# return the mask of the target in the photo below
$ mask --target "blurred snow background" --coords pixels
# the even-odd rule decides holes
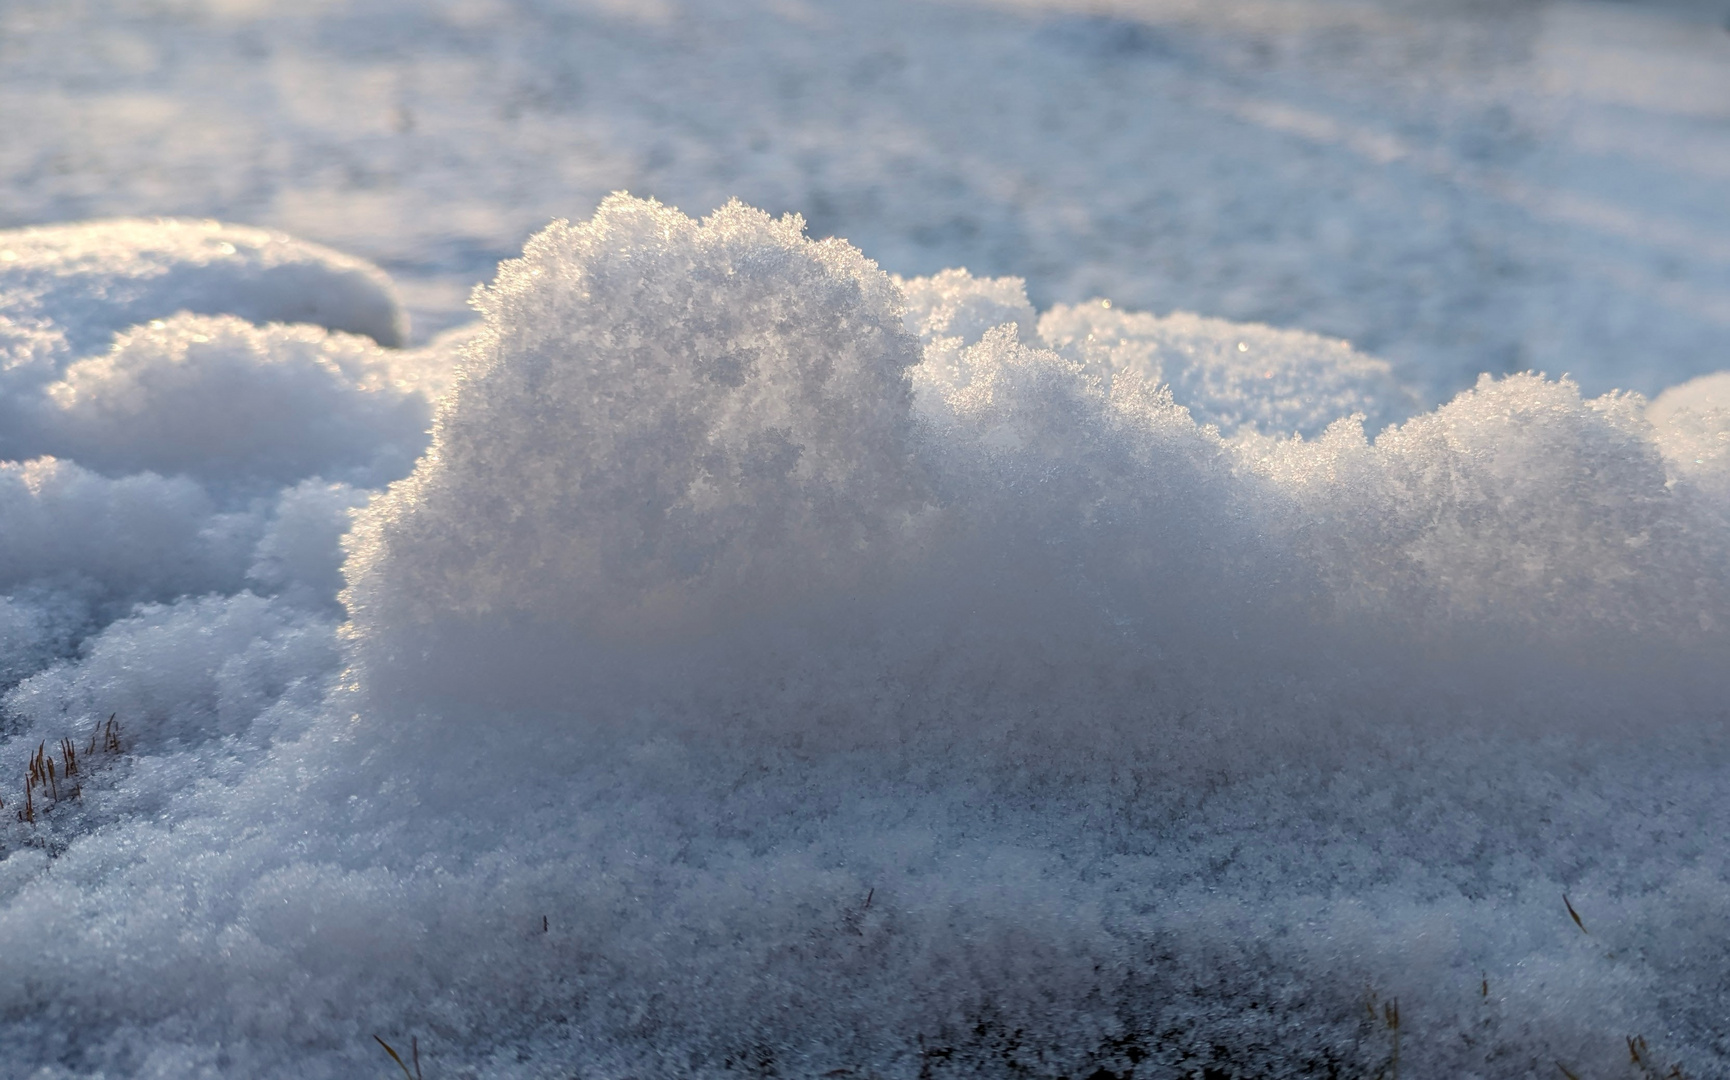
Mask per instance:
[[[1337,336],[1413,370],[1438,401],[1485,370],[1571,372],[1590,393],[1620,387],[1647,392],[1724,366],[1730,331],[1730,224],[1721,197],[1730,173],[1730,36],[1719,0],[1640,3],[1297,0],[1021,0],[1017,2],[824,3],[819,0],[382,0],[277,4],[265,0],[13,0],[0,15],[0,225],[156,214],[210,217],[283,229],[380,263],[399,284],[421,338],[466,317],[466,291],[551,217],[585,218],[606,192],[623,189],[702,213],[736,196],[757,207],[804,214],[815,236],[846,236],[892,272],[917,276],[953,266],[1024,277],[1037,308],[1104,295],[1139,311],[1185,310]]]
[[[424,1048],[430,1076],[1171,1076],[1407,1076],[1712,1075],[1730,1061],[1725,707],[1730,691],[1730,398],[1730,215],[1730,31],[1709,3],[635,3],[66,3],[0,8],[0,461],[0,1076],[388,1075],[375,1035]]]

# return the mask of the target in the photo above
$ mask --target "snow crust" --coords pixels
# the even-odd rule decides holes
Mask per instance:
[[[60,257],[86,275],[55,302],[111,329],[34,324],[65,347],[33,399],[45,434],[0,469],[0,631],[7,683],[0,778],[64,737],[88,748],[78,798],[34,792],[35,822],[16,821],[22,783],[0,779],[0,1012],[7,1060],[32,1076],[353,1076],[389,1066],[372,1037],[419,1046],[429,1076],[1288,1076],[1309,1072],[1430,1077],[1638,1073],[1624,1039],[1642,1035],[1653,1072],[1721,1068],[1730,901],[1725,736],[1730,616],[1730,464],[1720,375],[1645,400],[1531,374],[1491,378],[1427,413],[1398,371],[1335,340],[1181,314],[1153,317],[1093,301],[1037,313],[1013,278],[891,278],[853,247],[735,202],[702,219],[619,194],[582,223],[554,222],[475,295],[481,324],[406,354],[322,327],[262,325],[220,291],[180,313],[111,308],[73,228]],[[98,745],[113,713],[122,749]]]

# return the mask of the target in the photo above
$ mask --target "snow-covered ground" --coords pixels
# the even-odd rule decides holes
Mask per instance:
[[[1716,1076],[1730,1068],[1730,383],[1730,87],[1730,7],[1707,3],[688,0],[15,0],[0,19],[0,1076],[384,1076],[396,1069],[375,1035],[440,1077],[881,1076]]]
[[[1414,370],[1439,400],[1484,370],[1572,372],[1591,393],[1618,387],[1652,393],[1685,376],[1723,368],[1730,334],[1730,125],[1730,40],[1723,3],[1354,3],[1349,0],[1026,0],[1020,3],[821,3],[814,0],[355,0],[341,4],[255,0],[14,0],[0,14],[0,222],[16,224],[158,214],[209,217],[281,229],[379,262],[398,280],[422,336],[466,318],[466,292],[551,218],[583,219],[613,189],[705,213],[729,199],[806,216],[814,235],[847,237],[892,273],[927,274],[952,266],[1025,277],[1037,306],[1108,296],[1136,310],[1184,310],[1335,335]]]

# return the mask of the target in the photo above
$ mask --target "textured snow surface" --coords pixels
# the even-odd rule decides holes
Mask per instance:
[[[1730,1064],[1730,300],[1730,41],[1721,0],[1211,0],[151,0],[15,0],[0,6],[0,869],[0,1078],[396,1076],[377,1035],[438,1078],[881,1077],[1718,1077]]]
[[[1535,375],[1489,377],[1430,412],[1388,364],[1313,334],[1088,303],[1035,311],[1017,278],[892,278],[853,247],[735,202],[698,221],[657,203],[613,196],[588,221],[549,225],[475,297],[481,323],[412,353],[330,330],[169,312],[61,360],[34,400],[71,459],[33,456],[0,467],[0,638],[6,645],[0,879],[0,1036],[8,1075],[342,1077],[388,1073],[377,1034],[440,1076],[1375,1076],[1456,1076],[1639,1075],[1627,1038],[1653,1067],[1710,1076],[1729,1060],[1730,864],[1724,705],[1730,684],[1730,471],[1722,374],[1679,385],[1652,403]],[[39,746],[62,770],[24,806],[23,778]],[[62,308],[123,323],[94,286]]]

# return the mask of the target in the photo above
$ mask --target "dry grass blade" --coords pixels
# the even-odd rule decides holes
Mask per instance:
[[[1584,926],[1580,916],[1572,906],[1568,896],[1564,893],[1562,898],[1568,913],[1583,933],[1589,933]]]
[[[28,759],[23,804],[15,809],[14,816],[21,823],[36,824],[37,816],[34,794],[39,787],[50,802],[44,804],[43,813],[50,811],[64,798],[82,800],[82,778],[90,774],[91,765],[88,760],[81,763],[80,757],[91,758],[97,754],[98,746],[105,754],[116,755],[122,752],[121,729],[116,713],[112,713],[105,722],[98,722],[84,750],[80,750],[76,738],[62,737],[57,744],[58,758],[47,755],[46,740],[42,741]],[[59,789],[61,779],[68,783],[67,795],[62,796]]]
[[[1393,1080],[1398,1080],[1400,1073],[1401,1047],[1401,1022],[1398,998],[1382,1004],[1381,1015],[1377,1015],[1375,995],[1371,993],[1365,1003],[1372,1022],[1379,1020],[1385,1029],[1391,1032],[1391,1056],[1386,1074]]]
[[[1557,1060],[1556,1066],[1568,1080],[1581,1080],[1578,1076]]]
[[[374,1039],[397,1064],[402,1070],[407,1080],[415,1080],[414,1076],[398,1054],[391,1046],[375,1034]]]

